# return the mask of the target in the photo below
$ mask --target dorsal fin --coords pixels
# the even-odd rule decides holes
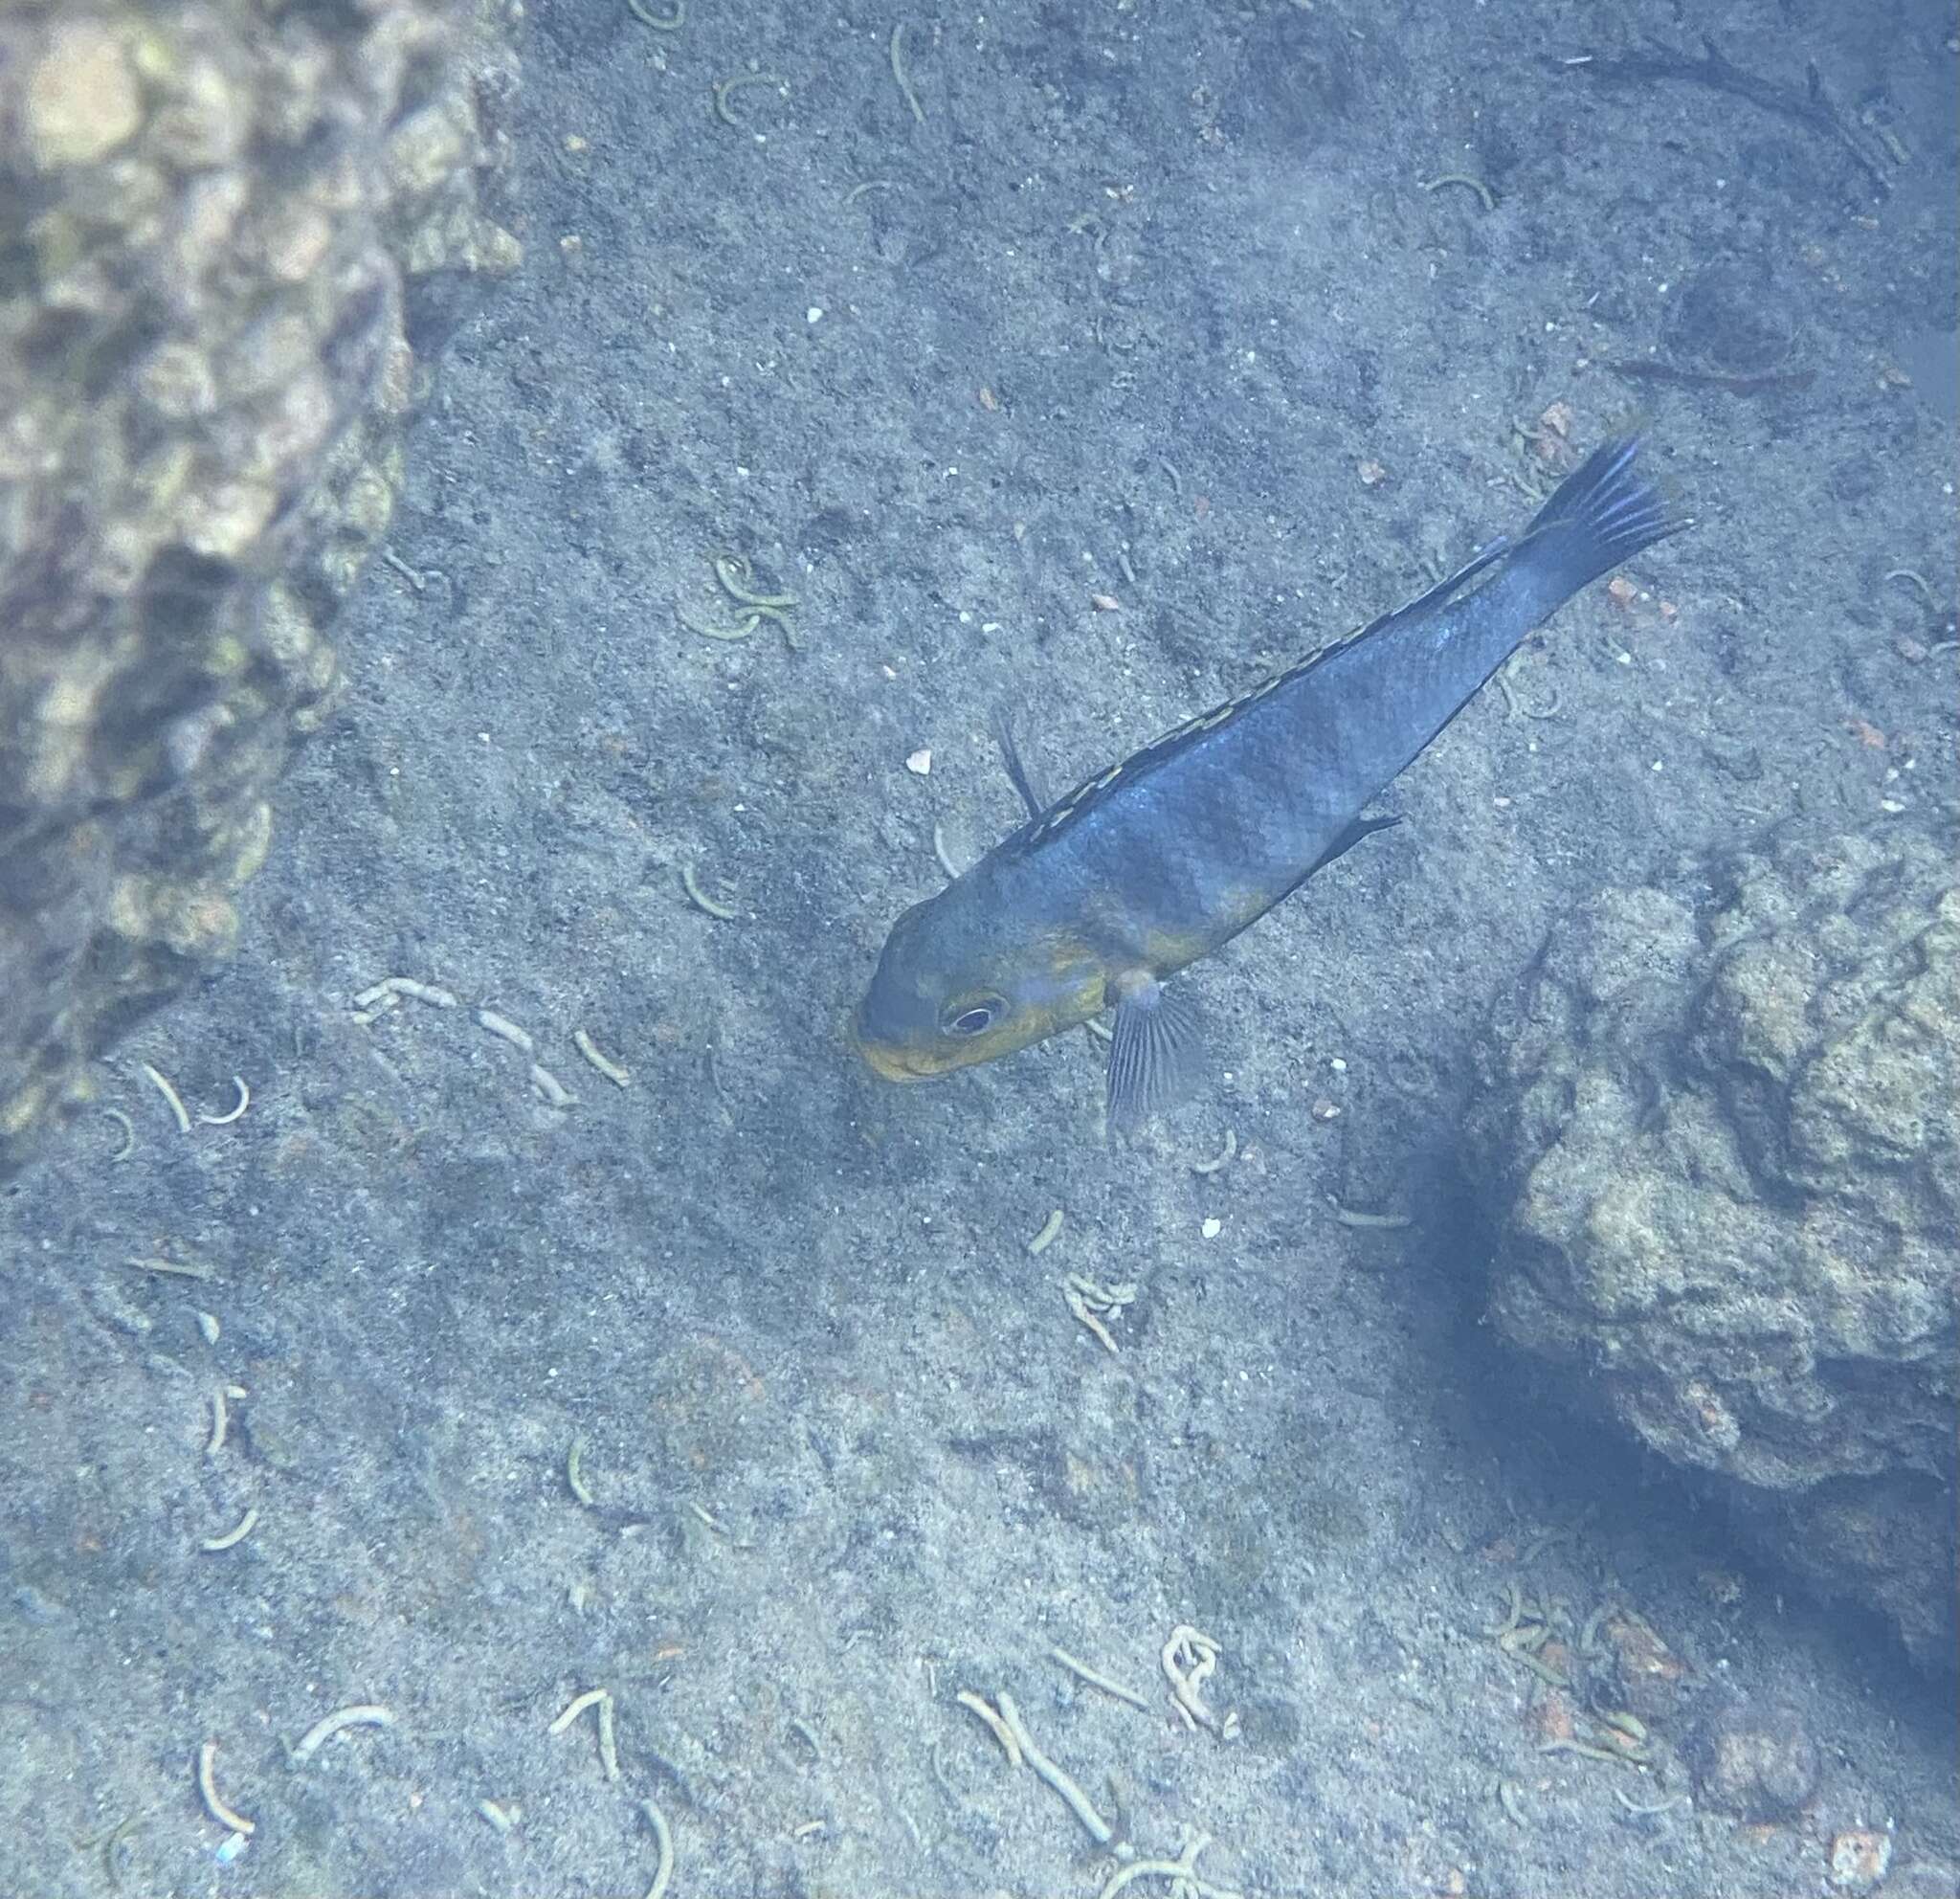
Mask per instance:
[[[1441,606],[1474,577],[1516,549],[1517,545],[1510,536],[1498,536],[1461,567],[1409,602],[1377,617],[1352,634],[1313,655],[1306,664],[1313,664],[1332,652],[1356,643],[1404,618]]]
[[[1037,810],[1009,736],[1001,741],[1010,760],[1008,768],[1034,814],[1020,839],[1021,849],[1034,850],[1055,838],[1125,783],[1181,754],[1191,744],[1225,726],[1262,698],[1396,623],[1440,606],[1470,580],[1513,550],[1514,543],[1503,536],[1480,551],[1468,563],[1412,600],[1320,648],[1293,665],[1263,680],[1216,707],[1163,734],[1118,764],[1080,785],[1047,809]]]
[[[1039,795],[1019,747],[1011,713],[1004,704],[994,708],[991,722],[994,736],[1001,753],[1004,767],[1023,802],[1030,819],[1039,819],[1044,814],[1047,805]]]

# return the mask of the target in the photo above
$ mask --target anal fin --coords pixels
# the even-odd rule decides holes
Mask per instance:
[[[1399,825],[1403,820],[1399,815],[1392,814],[1375,817],[1356,817],[1338,835],[1306,874],[1309,878],[1346,854],[1369,837],[1380,831]]]
[[[1286,894],[1291,895],[1319,872],[1377,832],[1397,826],[1403,821],[1398,814],[1374,817],[1358,817],[1351,821],[1330,843],[1321,856],[1289,888]]]

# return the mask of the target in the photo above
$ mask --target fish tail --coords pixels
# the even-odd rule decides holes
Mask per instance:
[[[1690,519],[1674,511],[1659,488],[1636,471],[1639,438],[1629,436],[1604,441],[1560,484],[1513,548],[1505,576],[1541,606],[1535,617],[1542,618],[1578,591],[1659,541],[1692,525]]]

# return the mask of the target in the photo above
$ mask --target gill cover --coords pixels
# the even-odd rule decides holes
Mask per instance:
[[[883,1079],[916,1081],[998,1059],[1090,1016],[1102,1006],[1102,976],[1089,957],[1047,933],[1016,927],[1013,907],[992,903],[979,885],[984,863],[902,914],[891,931],[853,1027],[856,1043],[865,1060]]]

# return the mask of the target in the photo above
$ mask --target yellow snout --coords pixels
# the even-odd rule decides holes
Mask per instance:
[[[898,1083],[914,1082],[930,1078],[937,1070],[908,1065],[906,1059],[908,1052],[889,1045],[867,1040],[854,1032],[854,1042],[864,1061],[883,1080]]]
[[[883,1080],[896,1083],[910,1083],[935,1078],[985,1058],[956,1045],[945,1048],[922,1047],[903,1042],[881,1039],[866,1033],[860,1013],[851,1023],[851,1039],[861,1058]]]

